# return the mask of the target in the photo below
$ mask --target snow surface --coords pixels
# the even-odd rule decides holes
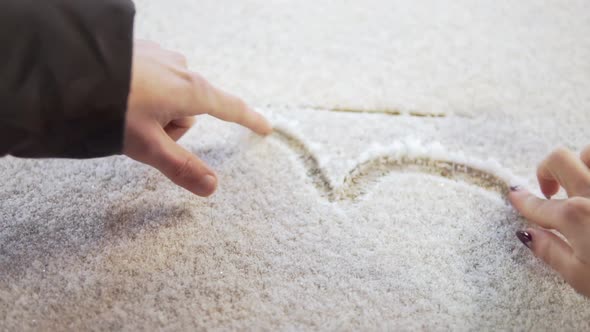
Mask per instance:
[[[430,173],[396,170],[355,178],[359,182],[345,187],[354,199],[330,197],[360,163],[382,156],[442,159],[473,166],[505,180],[535,189],[535,165],[559,144],[577,150],[589,143],[587,125],[590,121],[590,3],[586,1],[531,1],[240,0],[138,0],[137,37],[152,39],[187,54],[191,67],[218,85],[241,96],[264,113],[291,138],[277,134],[262,139],[234,125],[203,117],[181,143],[209,163],[219,174],[219,191],[209,199],[200,199],[174,186],[156,171],[122,156],[88,161],[0,159],[0,330],[361,330],[590,330],[590,304],[535,258],[513,235],[526,224],[497,191]]]

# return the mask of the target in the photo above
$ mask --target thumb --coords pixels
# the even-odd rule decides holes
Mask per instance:
[[[214,172],[201,160],[175,142],[162,130],[158,138],[159,148],[152,154],[149,163],[160,171],[174,183],[199,196],[208,197],[215,191],[217,184],[217,179]]]

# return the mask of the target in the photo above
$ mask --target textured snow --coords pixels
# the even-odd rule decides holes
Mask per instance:
[[[226,90],[232,91],[269,116],[274,125],[289,134],[291,141],[277,134],[262,139],[241,128],[204,116],[181,142],[219,172],[219,192],[203,200],[176,187],[154,170],[121,156],[88,161],[0,159],[0,330],[487,330],[590,331],[590,302],[576,293],[518,242],[513,233],[526,226],[500,193],[440,175],[392,170],[372,179],[358,178],[358,199],[331,200],[327,183],[338,189],[358,164],[382,155],[450,160],[490,172],[510,183],[535,188],[535,166],[559,144],[578,151],[589,142],[587,126],[590,121],[590,3],[586,1],[489,1],[207,0],[138,0],[137,37],[152,39],[186,54],[192,68]],[[445,115],[421,118],[414,113]]]

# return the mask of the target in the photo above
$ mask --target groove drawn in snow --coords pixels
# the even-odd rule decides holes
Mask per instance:
[[[419,112],[415,111],[403,112],[398,110],[392,109],[373,109],[351,108],[341,108],[337,107],[335,108],[313,107],[307,107],[315,110],[324,111],[343,113],[360,113],[379,114],[383,114],[387,115],[394,116],[408,115],[414,117],[426,117],[443,118],[448,116],[442,113]]]
[[[503,196],[507,195],[510,185],[520,182],[515,176],[495,162],[470,159],[462,155],[454,155],[447,152],[440,147],[432,149],[428,147],[416,148],[402,142],[398,142],[397,146],[378,152],[378,151],[360,161],[345,177],[342,183],[338,185],[333,184],[318,160],[302,140],[282,127],[275,127],[274,137],[289,147],[303,163],[309,177],[320,194],[331,202],[349,200],[354,201],[368,192],[372,184],[376,183],[384,176],[393,172],[412,172],[425,173],[471,184],[487,190],[496,192]]]
[[[331,112],[340,113],[353,113],[376,114],[380,114],[392,116],[404,116],[432,118],[445,118],[450,116],[462,118],[470,118],[470,116],[463,114],[449,114],[438,112],[405,111],[401,111],[393,108],[361,108],[339,107],[328,107],[313,105],[300,105],[296,106],[276,105],[269,104],[263,107],[269,109],[273,108],[284,109],[289,109],[310,110]]]

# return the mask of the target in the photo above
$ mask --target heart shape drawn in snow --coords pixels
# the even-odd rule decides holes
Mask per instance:
[[[485,160],[471,158],[462,153],[453,153],[448,151],[439,143],[424,144],[414,138],[408,138],[398,141],[387,147],[379,145],[375,145],[359,157],[354,166],[348,173],[341,184],[335,184],[331,181],[315,156],[302,138],[292,131],[288,121],[275,121],[273,136],[291,149],[303,163],[308,175],[321,196],[332,202],[348,200],[355,201],[367,192],[368,187],[382,177],[392,172],[414,172],[430,174],[475,185],[484,189],[496,192],[503,196],[507,196],[510,186],[525,184],[524,180],[519,178],[496,161],[491,159]],[[445,115],[435,114],[407,113],[413,117],[445,117]],[[385,111],[372,111],[371,113],[379,113],[394,116],[403,115],[399,112]],[[362,112],[353,110],[328,109],[332,112]]]

